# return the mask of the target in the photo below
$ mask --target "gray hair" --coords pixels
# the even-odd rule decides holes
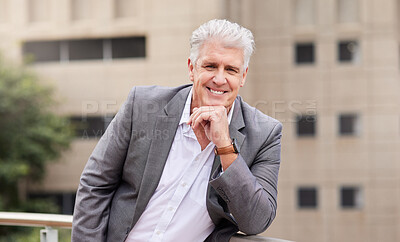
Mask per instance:
[[[191,46],[189,59],[194,63],[198,60],[199,54],[200,49],[207,40],[214,39],[221,41],[226,46],[234,48],[239,48],[243,50],[244,60],[244,69],[247,68],[252,54],[255,48],[255,44],[253,35],[250,30],[243,27],[236,23],[233,23],[227,20],[214,19],[207,22],[203,24],[198,28],[194,30],[190,39],[190,46]]]

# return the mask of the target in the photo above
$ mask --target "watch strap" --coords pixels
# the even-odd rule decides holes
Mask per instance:
[[[236,140],[232,139],[232,143],[230,145],[223,147],[219,148],[215,147],[214,151],[216,155],[223,155],[233,153],[238,153],[238,151],[236,147],[235,141]]]

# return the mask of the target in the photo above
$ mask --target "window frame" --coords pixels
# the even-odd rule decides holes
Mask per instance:
[[[300,42],[295,42],[294,45],[294,64],[297,66],[310,66],[315,65],[317,61],[316,58],[316,45],[315,41],[302,41]],[[302,51],[298,48],[304,48],[308,46],[306,45],[310,45],[307,47],[311,47],[311,51],[310,56],[311,56],[310,60],[300,60],[300,53],[298,52]],[[310,57],[302,57],[306,59]]]
[[[338,136],[342,137],[346,137],[359,136],[361,133],[361,125],[360,116],[358,113],[346,112],[344,113],[340,113],[338,116],[337,120],[338,124],[337,125],[338,129],[337,132]],[[354,119],[352,121],[351,127],[352,125],[352,131],[348,132],[345,131],[343,126],[342,125],[344,121],[343,118],[350,118]]]
[[[363,191],[361,187],[356,185],[344,185],[340,187],[339,192],[339,206],[341,209],[348,210],[355,210],[362,209],[363,205],[364,198]],[[353,192],[352,196],[352,203],[354,204],[343,204],[347,202],[344,201],[344,196],[343,192],[346,192],[347,189],[347,192],[351,191]]]
[[[318,190],[319,190],[317,186],[300,186],[298,187],[297,188],[297,196],[296,194],[297,202],[297,208],[302,210],[305,209],[311,210],[318,209],[319,205],[319,194]],[[313,193],[315,194],[310,194],[314,196],[312,199],[315,201],[306,201],[302,200],[302,194],[303,192],[303,197],[305,192]],[[312,203],[310,204],[303,204],[305,203]],[[304,196],[303,199],[305,199]]]
[[[28,52],[29,46],[34,44],[46,46],[49,43],[57,44],[58,46],[56,51],[54,51],[56,58],[45,59],[39,58],[39,60],[34,59],[33,63],[45,63],[52,62],[65,63],[83,61],[107,61],[133,59],[145,59],[147,56],[147,36],[117,36],[112,38],[94,38],[70,39],[48,40],[27,40],[23,42],[21,51],[24,58],[29,56],[29,54],[40,56],[47,52],[47,50],[43,50],[36,52]],[[77,48],[73,48],[73,44],[76,44],[80,42],[83,43],[93,41],[101,42],[101,47],[98,46],[97,50],[93,56],[85,58],[83,57],[79,58],[77,57],[81,51]],[[126,45],[132,44],[129,52],[125,53],[122,55],[116,56],[113,54],[113,50],[123,47],[115,47],[116,43],[120,43],[124,44],[126,49]]]
[[[337,41],[336,49],[337,57],[337,62],[341,64],[356,64],[360,62],[361,60],[361,46],[358,39],[354,38],[352,39],[341,39]],[[352,45],[353,45],[353,50],[346,50],[349,52],[345,53],[344,52],[346,47],[347,49],[351,48],[347,46]],[[349,58],[342,55],[348,55],[351,57]]]
[[[72,125],[74,133],[74,137],[80,139],[100,139],[105,132],[115,115],[95,115],[91,116],[71,116],[70,121]]]
[[[299,138],[313,137],[317,136],[317,115],[314,115],[305,114],[301,115],[297,115],[295,119],[296,121],[296,136]],[[304,133],[305,131],[300,132],[300,124],[305,122],[310,123],[314,123],[313,127],[312,128],[311,126],[312,132],[310,133]],[[310,127],[304,127],[305,129],[309,129]],[[307,121],[310,119],[312,119],[312,121]]]

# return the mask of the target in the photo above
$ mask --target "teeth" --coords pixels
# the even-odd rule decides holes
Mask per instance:
[[[216,94],[221,95],[225,92],[221,91],[217,91],[210,88],[209,90],[213,93]]]

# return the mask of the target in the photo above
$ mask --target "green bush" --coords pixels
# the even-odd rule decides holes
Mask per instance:
[[[0,211],[37,212],[56,213],[60,210],[51,201],[41,200],[25,200],[27,191],[21,189],[21,184],[39,181],[44,177],[46,165],[57,160],[62,150],[67,149],[73,136],[73,132],[69,124],[69,120],[54,113],[56,103],[52,96],[52,89],[41,84],[38,76],[33,73],[23,66],[10,65],[0,57],[0,170]],[[30,233],[29,229],[15,228],[0,226],[0,236],[5,236],[0,241],[17,241],[19,235],[11,235],[16,232]]]

